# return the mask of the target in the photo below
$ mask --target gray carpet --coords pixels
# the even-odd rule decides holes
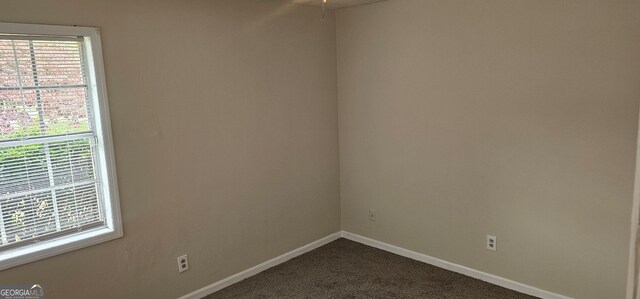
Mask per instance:
[[[344,239],[340,239],[272,268],[211,295],[205,298],[535,298],[529,296],[446,270]]]

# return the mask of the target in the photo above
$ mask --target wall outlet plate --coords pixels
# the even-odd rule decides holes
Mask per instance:
[[[376,221],[376,211],[372,209],[370,209],[369,212],[369,221],[374,222]]]
[[[184,272],[188,270],[189,270],[188,256],[186,254],[177,258],[178,264],[178,269],[180,273]]]
[[[497,251],[497,237],[492,235],[487,235],[487,239],[486,248],[489,250],[493,251]]]

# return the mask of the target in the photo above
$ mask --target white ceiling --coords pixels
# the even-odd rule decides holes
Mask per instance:
[[[335,9],[353,6],[372,3],[373,3],[385,0],[327,0],[327,7],[330,9]],[[322,6],[322,0],[291,0],[297,4],[307,5]]]

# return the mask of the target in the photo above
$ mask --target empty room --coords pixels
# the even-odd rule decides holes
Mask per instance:
[[[529,298],[640,299],[640,171],[638,137],[640,102],[640,0],[0,0],[0,299],[79,298]]]

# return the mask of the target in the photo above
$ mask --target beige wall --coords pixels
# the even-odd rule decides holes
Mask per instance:
[[[337,112],[340,108],[340,171],[343,229],[544,289],[579,298],[620,298],[624,295],[640,84],[640,39],[640,3],[633,1],[393,0],[341,11],[322,22],[317,8],[294,6],[267,0],[208,0],[186,1],[154,0],[28,0],[0,2],[0,21],[101,26],[125,233],[123,238],[0,272],[0,282],[40,282],[50,297],[103,298],[175,298],[340,229]],[[178,275],[175,257],[188,252],[192,270]],[[497,234],[499,252],[484,250],[485,234]],[[337,32],[339,107],[336,101],[336,28]],[[377,210],[377,222],[367,221],[369,208]]]
[[[479,1],[393,0],[336,12],[337,32],[341,185],[343,229],[540,288],[577,298],[623,298],[625,293],[640,84],[640,1],[555,1],[493,0]],[[485,250],[485,234],[498,235],[498,252]],[[377,222],[368,222],[368,209],[377,210]]]
[[[125,234],[123,238],[0,272],[0,283],[37,282],[44,286],[48,298],[175,298],[332,233],[340,229],[335,48],[335,25],[332,15],[323,23],[317,8],[286,5],[279,1],[249,0],[144,1],[114,0],[28,0],[24,1],[0,1],[0,21],[94,26],[101,27]],[[189,253],[191,270],[178,275],[176,256]]]

